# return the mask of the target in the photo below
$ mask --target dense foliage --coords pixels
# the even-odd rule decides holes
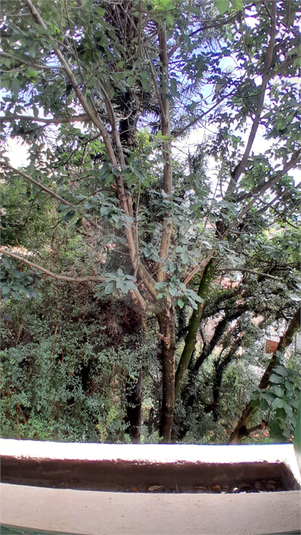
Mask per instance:
[[[300,326],[301,275],[300,270],[300,118],[298,77],[301,69],[299,1],[186,0],[55,0],[2,0],[1,52],[2,111],[0,119],[2,140],[19,139],[28,147],[28,163],[21,169],[2,151],[2,161],[5,174],[0,188],[5,200],[2,212],[2,306],[3,325],[1,401],[4,436],[83,440],[139,440],[143,440],[236,441],[251,434],[245,423],[265,420],[273,436],[288,440],[294,431],[298,393],[300,389],[298,350],[286,352]],[[267,354],[265,344],[269,331],[280,340],[276,349]]]

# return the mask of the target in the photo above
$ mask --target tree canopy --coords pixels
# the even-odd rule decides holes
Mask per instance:
[[[278,353],[274,353],[260,389],[266,388],[283,352],[300,326],[300,179],[301,148],[300,139],[300,6],[298,1],[192,0],[2,0],[1,53],[2,110],[0,119],[2,140],[21,139],[28,148],[28,164],[19,169],[2,150],[6,204],[2,214],[2,289],[4,301],[37,296],[40,287],[48,278],[70,284],[88,284],[94,299],[120,301],[133,311],[137,325],[156,318],[155,332],[161,347],[156,358],[162,374],[162,387],[159,431],[163,441],[172,440],[175,419],[180,422],[180,409],[175,417],[175,406],[188,408],[195,400],[198,372],[215,349],[223,347],[215,363],[213,401],[205,409],[218,417],[219,392],[224,371],[254,329],[254,318],[261,316],[268,325],[283,319],[285,326]],[[58,272],[45,253],[45,242],[50,251],[52,231],[69,233],[90,261],[60,264]],[[33,222],[42,243],[33,240],[33,252],[26,231]],[[212,338],[207,340],[202,332],[207,320],[215,318]],[[33,255],[24,256],[13,249],[17,245],[25,246]],[[135,378],[137,389],[142,381],[137,367]],[[48,238],[40,238],[43,227],[50,233]],[[198,338],[202,338],[200,352],[195,351]]]

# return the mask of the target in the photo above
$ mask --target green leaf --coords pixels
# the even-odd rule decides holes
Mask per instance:
[[[166,282],[157,282],[155,286],[155,289],[158,290],[165,289],[166,287]]]
[[[275,410],[279,408],[283,408],[285,404],[285,402],[281,399],[277,398],[272,402],[271,406],[272,410]]]
[[[276,374],[280,375],[284,377],[287,376],[287,371],[285,367],[283,366],[277,366],[274,370]]]
[[[250,404],[252,408],[256,408],[258,407],[260,402],[259,403],[259,399],[251,399],[251,403]]]
[[[115,280],[107,283],[105,287],[105,294],[108,295],[113,293],[116,289],[116,282]]]
[[[105,9],[100,7],[95,7],[94,9],[97,14],[101,16],[99,17],[104,17],[105,13]]]
[[[4,256],[2,259],[2,262],[5,268],[8,269],[11,267],[11,263],[9,259],[8,258]]]
[[[185,303],[184,302],[182,299],[178,299],[176,303],[179,307],[180,308],[182,309],[183,308]]]
[[[175,78],[171,78],[170,81],[170,91],[172,95],[172,96],[176,97],[180,97],[180,94],[177,87],[177,80]]]
[[[191,306],[194,310],[197,310],[198,307],[196,302],[192,299],[189,297],[188,296],[188,300]]]
[[[221,16],[222,15],[229,10],[229,0],[216,0],[216,6]]]
[[[275,373],[272,373],[269,379],[270,382],[274,383],[281,384],[282,380],[282,377],[281,377]]]
[[[269,406],[269,405],[266,399],[261,399],[259,405],[261,410],[264,411],[268,410]]]
[[[127,82],[130,87],[133,87],[135,85],[136,79],[136,78],[131,75],[129,77],[128,75]]]
[[[275,395],[271,392],[270,391],[266,391],[262,393],[262,398],[263,398],[269,401],[273,401],[275,399]]]
[[[231,0],[231,3],[234,9],[238,11],[242,11],[243,9],[243,0]]]
[[[174,297],[178,294],[178,292],[177,288],[171,285],[169,287],[169,294]]]
[[[1,285],[1,291],[3,295],[6,295],[10,293],[10,288],[7,286],[3,285],[2,287]]]
[[[272,419],[270,423],[270,435],[273,440],[280,442],[284,442],[286,441],[286,437],[284,437],[283,431],[280,427],[278,421],[274,419]]]
[[[181,256],[181,261],[182,259],[183,264],[187,264],[189,262],[189,258],[187,254],[183,252],[180,256]]]
[[[194,6],[190,5],[187,6],[187,11],[191,12],[192,13],[193,13],[199,17],[200,17],[201,12],[199,7]]]
[[[282,386],[275,385],[273,388],[273,392],[274,391],[276,396],[279,398],[283,398],[284,394],[284,390],[280,387]]]
[[[145,71],[141,71],[139,74],[140,79],[143,89],[148,92],[149,91],[151,86],[150,85],[150,75],[147,71],[143,70]]]
[[[120,291],[123,293],[127,293],[128,291],[128,287],[124,280],[119,278],[117,279],[116,280],[116,289],[122,290]]]
[[[193,299],[195,301],[202,304],[203,300],[195,291],[189,289],[189,290],[186,291],[186,295],[189,299]]]
[[[37,50],[38,43],[34,41],[31,41],[28,47],[28,50],[30,54],[33,58],[35,58]]]
[[[73,211],[69,211],[63,218],[63,222],[69,222],[74,218],[75,212]]]
[[[293,410],[290,404],[286,403],[284,403],[284,409],[287,415],[291,418],[293,417]]]
[[[285,380],[285,387],[288,392],[293,392],[294,388],[294,386],[292,382],[288,380]]]

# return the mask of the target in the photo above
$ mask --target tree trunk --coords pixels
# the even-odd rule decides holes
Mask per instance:
[[[221,355],[215,363],[215,369],[213,385],[213,402],[211,406],[214,421],[218,422],[221,388],[224,372],[230,363],[236,352],[238,348],[241,344],[241,337],[238,337],[233,344],[225,357]]]
[[[281,338],[277,347],[264,374],[263,375],[259,384],[259,389],[265,389],[269,384],[269,380],[272,373],[279,361],[279,353],[283,353],[287,346],[290,345],[296,333],[300,330],[301,308],[299,308],[290,322],[287,329]],[[251,415],[255,413],[257,409],[252,406],[250,401],[246,406],[235,428],[230,437],[229,443],[231,444],[239,442],[243,436],[246,436],[244,430],[246,430],[246,424]]]
[[[189,322],[188,332],[186,337],[185,344],[176,373],[175,388],[175,397],[177,398],[180,392],[185,375],[194,349],[196,344],[196,338],[204,305],[208,292],[212,276],[214,272],[216,264],[215,259],[211,259],[205,268],[204,272],[199,285],[198,296],[203,299],[202,303],[198,303],[197,309],[193,313]]]
[[[162,361],[163,381],[163,393],[161,419],[160,434],[164,443],[168,443],[171,442],[171,438],[175,401],[175,323],[174,312],[169,297],[166,301],[165,309],[157,315],[160,328],[160,336],[162,347],[161,357]]]
[[[173,187],[172,160],[170,135],[170,118],[169,83],[169,59],[167,47],[166,29],[158,25],[158,31],[160,55],[160,100],[161,122],[161,132],[165,139],[162,146],[162,156],[164,160],[163,185],[163,190],[166,195],[171,196]],[[162,230],[160,249],[160,260],[157,271],[157,277],[158,281],[164,281],[166,276],[164,262],[168,257],[173,222],[169,209],[164,215]]]

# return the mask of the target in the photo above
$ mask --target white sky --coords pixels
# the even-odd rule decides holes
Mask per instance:
[[[12,138],[7,141],[7,154],[10,160],[11,165],[18,168],[25,166],[29,163],[28,156],[28,145],[17,138]],[[174,142],[173,146],[176,151],[181,159],[181,152],[186,157],[189,149],[192,155],[197,145],[202,143],[207,132],[202,128],[196,128],[183,140]],[[252,149],[255,154],[262,154],[271,146],[271,142],[265,139],[257,132]],[[296,169],[290,171],[289,175],[294,177],[294,178],[298,184],[301,179],[301,170]],[[213,168],[214,166],[214,162],[212,162]]]
[[[9,157],[11,165],[17,168],[25,166],[29,163],[28,156],[28,146],[24,142],[22,143],[16,138],[12,138],[7,141],[7,156]]]

